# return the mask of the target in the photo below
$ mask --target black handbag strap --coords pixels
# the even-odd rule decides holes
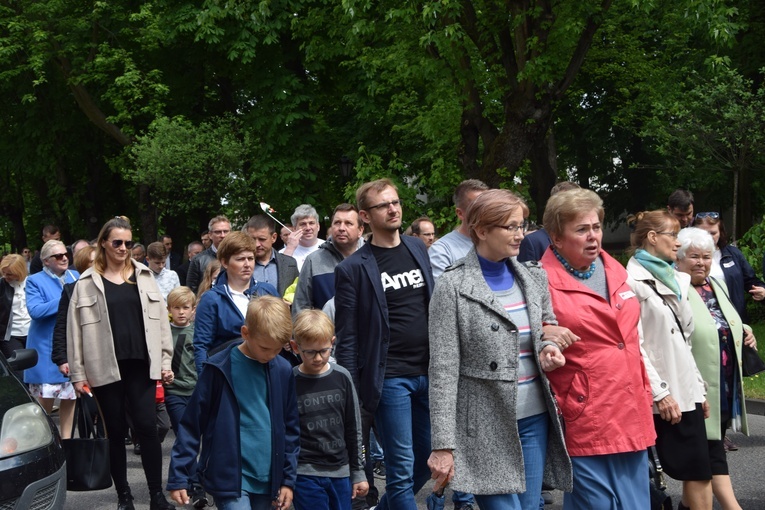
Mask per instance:
[[[660,298],[670,310],[683,337],[685,338],[684,330],[681,325],[681,324],[677,315],[670,304],[666,300],[663,295],[658,292],[656,285],[654,281],[647,281],[648,285]]]
[[[75,430],[81,417],[84,424],[85,437],[88,438],[92,437],[96,438],[97,436],[92,418],[85,408],[86,406],[83,401],[84,398],[92,398],[83,395],[77,398],[76,401],[70,436],[71,438],[75,438]]]
[[[179,370],[182,356],[182,353],[186,338],[186,334],[181,332],[178,336],[174,349],[173,356],[171,364],[171,368],[174,374],[177,374]]]

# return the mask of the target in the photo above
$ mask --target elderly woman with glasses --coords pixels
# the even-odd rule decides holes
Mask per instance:
[[[102,228],[97,239],[94,265],[85,271],[72,292],[67,319],[67,348],[70,376],[78,393],[93,393],[98,401],[109,437],[111,474],[118,496],[118,510],[134,510],[133,499],[127,477],[127,461],[124,439],[127,435],[126,410],[130,415],[142,451],[141,460],[150,495],[150,510],[171,510],[175,508],[167,501],[162,491],[162,452],[157,430],[155,401],[156,381],[160,380],[167,384],[172,383],[174,378],[171,368],[173,349],[171,332],[164,300],[150,269],[131,258],[132,232],[130,222],[121,216],[107,222]]]
[[[526,229],[527,206],[519,197],[506,190],[489,190],[480,195],[467,209],[466,220],[474,247],[467,256],[448,268],[438,280],[430,304],[429,336],[430,346],[430,407],[433,451],[428,462],[437,487],[449,482],[454,490],[473,493],[482,510],[520,510],[539,507],[543,479],[553,487],[571,490],[571,464],[565,449],[562,427],[547,375],[565,364],[560,348],[551,338],[543,342],[543,334],[565,334],[575,338],[567,329],[556,326],[545,274],[537,263],[523,264],[515,260]]]
[[[693,509],[712,509],[711,473],[705,427],[705,416],[709,410],[704,382],[691,352],[690,337],[694,329],[693,316],[689,299],[690,276],[673,268],[680,245],[678,238],[681,223],[667,210],[643,211],[627,221],[634,229],[631,240],[634,252],[627,265],[627,270],[631,278],[630,285],[640,303],[644,359],[653,394],[654,409],[653,420],[657,435],[656,448],[664,471],[673,478],[683,482],[682,503]]]
[[[37,349],[39,362],[32,368],[25,370],[24,381],[29,384],[30,392],[36,396],[47,413],[51,414],[55,398],[60,398],[60,426],[62,438],[70,437],[76,394],[68,378],[61,374],[51,358],[53,346],[53,334],[59,302],[64,285],[76,281],[80,274],[75,271],[68,270],[67,248],[60,240],[48,240],[42,248],[40,255],[44,270],[27,278],[26,287],[26,305],[31,319],[27,339],[27,348]]]
[[[728,237],[719,213],[715,212],[703,212],[696,214],[693,225],[706,231],[712,236],[715,246],[710,273],[712,277],[725,282],[728,289],[730,298],[743,322],[748,322],[745,297],[747,293],[756,301],[762,301],[765,297],[765,283],[757,277],[754,271],[740,250],[728,242]]]
[[[694,329],[691,338],[692,352],[699,370],[707,386],[707,398],[709,405],[709,417],[705,422],[707,440],[712,476],[712,488],[714,495],[724,510],[741,508],[735,498],[729,474],[723,438],[728,425],[748,435],[748,427],[741,366],[742,344],[756,348],[756,341],[749,328],[744,325],[731,300],[725,282],[711,275],[715,246],[713,238],[703,230],[691,227],[682,230],[679,235],[680,247],[677,253],[677,269],[690,275],[692,288],[689,295],[694,322]]]
[[[601,248],[604,212],[602,200],[592,190],[576,189],[558,193],[549,199],[542,221],[552,243],[541,259],[542,266],[547,273],[553,309],[559,325],[567,327],[580,339],[576,341],[566,335],[555,340],[563,350],[567,363],[548,375],[564,419],[567,449],[573,464],[573,492],[564,494],[564,509],[591,508],[601,510],[642,510],[650,506],[647,449],[656,438],[652,415],[652,394],[641,352],[639,331],[640,305],[629,284],[628,274],[622,265]]]

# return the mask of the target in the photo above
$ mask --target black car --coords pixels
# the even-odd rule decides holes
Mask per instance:
[[[24,370],[37,364],[37,351],[28,349],[17,350],[15,355],[8,360],[0,354],[0,444],[0,510],[36,510],[63,509],[66,497],[66,468],[65,457],[57,427],[14,374],[12,370]]]

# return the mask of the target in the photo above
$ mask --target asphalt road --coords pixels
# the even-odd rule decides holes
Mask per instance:
[[[738,451],[729,453],[729,463],[734,489],[740,504],[744,510],[765,510],[765,487],[763,487],[765,470],[765,416],[750,414],[749,421],[751,435],[748,437],[735,433],[728,436],[741,447]],[[116,509],[116,493],[113,488],[103,491],[85,492],[69,492],[67,496],[66,509],[76,510],[95,509]],[[132,447],[128,447],[128,474],[135,501],[136,510],[149,510],[148,495],[139,457],[132,454]],[[669,491],[676,509],[681,493],[681,484],[668,478]],[[169,460],[169,453],[174,436],[171,431],[163,445],[164,459],[163,467],[166,474]],[[554,491],[554,504],[545,507],[551,510],[558,510],[562,508],[562,492]],[[418,495],[418,509],[426,509],[425,499],[430,492],[428,484]],[[446,510],[451,510],[452,506],[448,492]],[[759,413],[765,413],[765,407],[753,409]],[[720,509],[719,505],[715,504],[715,508]]]

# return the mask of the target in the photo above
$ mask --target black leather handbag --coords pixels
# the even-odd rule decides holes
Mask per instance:
[[[98,433],[94,423],[93,417],[87,410],[83,399],[92,397],[83,396],[77,399],[72,428],[71,439],[62,440],[66,457],[67,471],[67,490],[74,491],[87,491],[107,489],[112,486],[110,467],[109,440]],[[75,426],[78,422],[85,425],[81,431],[81,437],[75,438]],[[98,418],[102,419],[99,413]]]
[[[765,371],[765,363],[760,357],[757,350],[744,344],[742,351],[742,370],[744,376],[753,376],[761,372]]]

